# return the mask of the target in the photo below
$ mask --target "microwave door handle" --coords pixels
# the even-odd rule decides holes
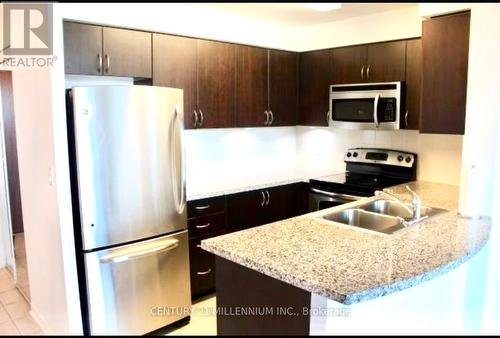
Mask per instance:
[[[379,127],[378,114],[378,105],[380,96],[378,93],[375,97],[374,102],[374,109],[373,114],[374,122],[377,129]]]

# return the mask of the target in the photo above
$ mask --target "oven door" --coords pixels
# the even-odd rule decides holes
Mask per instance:
[[[326,191],[314,188],[310,188],[309,197],[309,211],[311,212],[333,207],[365,198],[365,197],[353,195],[331,192]]]
[[[399,84],[389,85],[331,86],[330,105],[331,126],[346,129],[373,129],[394,130],[400,128],[400,93]],[[395,89],[390,89],[393,85]]]

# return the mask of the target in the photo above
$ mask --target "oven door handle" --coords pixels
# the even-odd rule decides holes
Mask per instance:
[[[332,197],[347,199],[355,201],[362,199],[366,197],[352,195],[346,194],[337,193],[320,190],[315,188],[311,188],[311,191],[316,193]]]

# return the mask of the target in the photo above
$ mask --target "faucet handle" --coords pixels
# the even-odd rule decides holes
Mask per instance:
[[[410,193],[414,199],[416,199],[420,200],[420,198],[418,194],[414,191],[411,189],[409,185],[406,185],[405,187]]]

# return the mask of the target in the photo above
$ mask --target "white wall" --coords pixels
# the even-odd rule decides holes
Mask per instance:
[[[62,10],[64,18],[102,24],[189,36],[238,43],[289,50],[295,50],[301,46],[297,44],[296,36],[298,29],[288,26],[266,22],[232,14],[219,10],[209,8],[195,4],[178,4],[142,3],[128,4],[124,3],[118,4],[95,4],[58,4]]]
[[[316,25],[304,28],[298,32],[298,44],[295,50],[302,51],[329,48],[342,46],[408,38],[421,36],[421,20],[417,6],[407,8],[343,20],[335,22]]]

